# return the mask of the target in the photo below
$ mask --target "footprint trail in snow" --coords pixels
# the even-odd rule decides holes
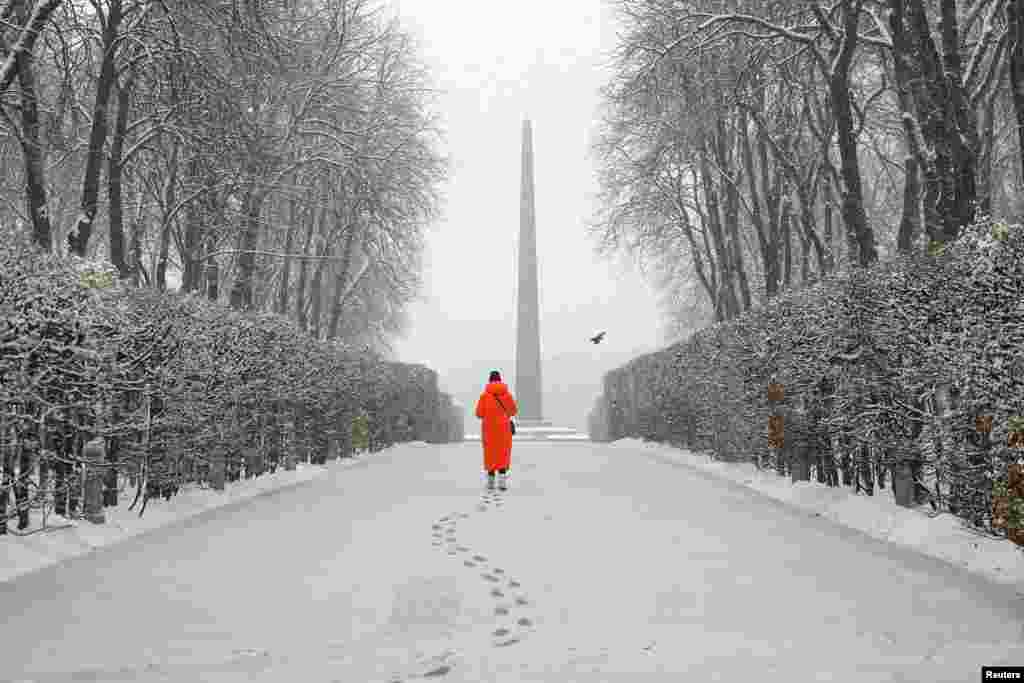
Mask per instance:
[[[506,647],[519,642],[534,629],[534,620],[524,613],[524,608],[531,606],[531,602],[523,590],[521,582],[510,576],[506,569],[490,560],[485,554],[475,552],[473,548],[458,543],[458,522],[469,517],[468,513],[453,512],[439,518],[432,526],[434,547],[444,548],[448,555],[457,557],[465,568],[478,571],[484,587],[488,589],[489,595],[498,602],[493,611],[499,623],[491,633],[493,647]],[[481,513],[503,509],[505,501],[501,491],[489,490],[483,493],[474,510]]]

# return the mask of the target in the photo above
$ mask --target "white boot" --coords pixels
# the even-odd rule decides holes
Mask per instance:
[[[493,489],[495,484],[495,474],[492,472],[487,472],[487,489]]]
[[[505,472],[500,472],[498,476],[499,476],[499,488],[502,490],[507,490],[508,482],[508,475],[507,471]]]

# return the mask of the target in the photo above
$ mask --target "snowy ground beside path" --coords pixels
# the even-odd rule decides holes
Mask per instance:
[[[297,487],[204,514],[0,585],[1,680],[64,683],[74,681],[248,683],[415,683],[426,679],[449,683],[511,683],[724,681],[882,683],[956,683],[979,680],[981,665],[1024,665],[1024,603],[1013,587],[995,584],[956,566],[863,534],[638,447],[524,442],[514,446],[510,491],[484,491],[479,444],[399,447]]]
[[[142,518],[138,514],[141,500],[133,512],[128,509],[137,493],[133,488],[119,493],[119,506],[105,509],[106,523],[98,525],[82,520],[69,520],[51,513],[47,521],[48,529],[22,536],[14,534],[15,521],[8,522],[12,533],[0,537],[0,583],[63,561],[90,553],[123,540],[194,516],[207,511],[230,505],[327,475],[327,469],[323,466],[299,463],[294,471],[278,470],[274,473],[227,483],[224,492],[189,485],[169,500],[150,499]],[[326,467],[334,469],[344,469],[372,455],[363,455],[331,462]],[[42,525],[38,513],[34,511],[32,530]]]
[[[947,513],[931,516],[922,509],[908,509],[896,505],[889,489],[876,491],[875,496],[857,495],[847,487],[830,487],[814,482],[791,483],[789,479],[770,471],[758,470],[753,464],[717,462],[707,456],[661,444],[633,439],[623,439],[608,445],[613,448],[654,453],[748,487],[770,497],[824,517],[877,538],[914,549],[925,554],[947,561],[1000,583],[1012,585],[1024,594],[1024,550],[1006,540],[990,538],[973,533],[963,525],[957,517]]]

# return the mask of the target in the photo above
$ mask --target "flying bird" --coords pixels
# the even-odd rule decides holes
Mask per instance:
[[[595,344],[599,344],[603,339],[607,331],[603,331],[598,334],[588,340]]]

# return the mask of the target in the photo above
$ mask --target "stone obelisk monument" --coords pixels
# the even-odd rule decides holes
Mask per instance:
[[[532,136],[531,122],[525,119],[522,134],[522,162],[520,200],[520,228],[518,248],[517,321],[514,391],[519,411],[520,423],[524,426],[538,425],[542,423],[542,387],[538,287],[538,277]]]
[[[513,389],[518,408],[516,440],[587,439],[570,428],[554,427],[543,415],[539,306],[539,288],[534,187],[534,165],[531,122],[524,120],[522,136],[522,169],[520,199],[520,227],[517,270],[517,320],[515,362],[515,382]]]

